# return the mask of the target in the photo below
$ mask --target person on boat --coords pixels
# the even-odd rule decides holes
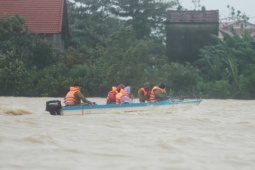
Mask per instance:
[[[140,102],[142,102],[149,101],[150,97],[150,84],[151,83],[148,82],[144,83],[144,84],[138,91],[138,97]]]
[[[122,90],[124,90],[125,86],[126,85],[120,84],[117,86],[117,90],[119,94],[121,91]]]
[[[133,99],[132,95],[130,95],[131,88],[129,87],[131,86],[128,86],[123,89],[125,90],[121,90],[120,93],[119,92],[116,96],[116,104],[125,104],[132,103]]]
[[[116,86],[112,86],[112,90],[109,92],[108,92],[106,104],[116,104],[116,95],[118,94],[117,87]]]
[[[164,100],[170,99],[169,98],[166,93],[165,89],[166,85],[163,81],[161,84],[160,82],[160,84],[153,87],[150,93],[150,96],[149,101],[152,102]]]
[[[80,92],[81,84],[77,82],[75,83],[74,84],[74,85],[70,87],[70,91],[67,94],[65,98],[65,105],[68,106],[81,105],[81,99],[85,104],[89,104],[92,108],[94,105],[94,103],[86,99],[82,93]]]

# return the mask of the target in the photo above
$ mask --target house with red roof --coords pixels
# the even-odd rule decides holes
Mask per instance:
[[[21,15],[24,19],[26,24],[31,32],[42,36],[53,42],[57,48],[64,49],[64,42],[65,36],[69,36],[68,18],[67,13],[67,9],[66,0],[0,0],[0,16],[9,15],[13,15],[17,14]]]
[[[231,31],[231,30],[235,30],[237,34],[241,36],[244,30],[246,30],[250,31],[250,35],[254,38],[255,38],[255,25],[245,20],[237,20],[239,21],[225,22],[220,22],[219,27],[219,35],[218,33],[219,38],[223,40],[223,36],[221,32],[221,31],[226,33],[230,35],[233,35]]]

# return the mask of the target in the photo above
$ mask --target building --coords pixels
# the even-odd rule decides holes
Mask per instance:
[[[219,27],[219,35],[218,33],[219,38],[223,40],[223,36],[221,32],[220,31],[224,32],[230,35],[233,35],[231,30],[235,30],[236,33],[241,36],[244,30],[246,30],[250,31],[250,35],[254,38],[255,38],[255,25],[244,20],[238,20],[240,21],[224,22],[220,22]]]
[[[218,36],[219,28],[219,14],[218,10],[204,11],[182,11],[170,10],[167,12],[166,31],[166,54],[169,59],[169,61],[174,62],[184,63],[188,62],[192,63],[198,59],[198,54],[200,49],[207,45],[212,45],[216,43],[212,37],[211,39],[211,35],[215,35]]]
[[[65,37],[69,35],[68,21],[67,10],[66,0],[0,0],[0,16],[9,15],[13,15],[18,14],[24,17],[25,22],[31,32],[37,34],[46,38],[54,43],[56,47],[63,50],[64,48],[64,41]]]

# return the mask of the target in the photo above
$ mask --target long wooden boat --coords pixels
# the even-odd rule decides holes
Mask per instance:
[[[169,99],[170,100],[166,100],[154,102],[139,103],[121,104],[96,104],[92,107],[88,105],[70,106],[61,106],[61,101],[57,100],[54,100],[46,102],[46,111],[49,111],[51,115],[70,115],[81,114],[79,115],[86,114],[107,113],[120,113],[141,112],[163,111],[168,111],[170,110],[174,107],[178,105],[188,105],[193,104],[197,105],[203,100],[199,99],[195,99],[175,100],[173,101]]]

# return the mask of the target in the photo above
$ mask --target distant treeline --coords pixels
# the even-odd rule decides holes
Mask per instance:
[[[208,46],[201,49],[197,60],[193,63],[185,63],[185,57],[183,64],[172,62],[165,56],[165,43],[164,22],[166,10],[176,5],[173,1],[167,2],[155,2],[151,0],[144,1],[138,6],[132,1],[120,0],[112,2],[105,0],[88,2],[84,5],[78,6],[73,3],[68,3],[69,22],[71,37],[66,39],[65,52],[55,49],[53,45],[45,39],[29,32],[22,17],[18,15],[12,17],[7,15],[0,18],[0,96],[46,96],[63,97],[68,91],[70,86],[75,82],[80,82],[83,86],[82,91],[86,96],[105,97],[113,85],[123,84],[131,86],[134,96],[144,82],[150,82],[152,86],[162,82],[167,83],[167,91],[171,97],[218,98],[255,99],[255,42],[247,29],[242,36],[238,36],[233,30],[233,37],[223,33],[224,41],[214,37],[218,43],[213,46]]]

